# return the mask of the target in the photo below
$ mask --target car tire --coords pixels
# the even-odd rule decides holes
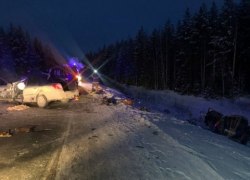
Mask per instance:
[[[39,95],[37,98],[36,102],[37,102],[38,107],[43,108],[45,108],[48,104],[47,98],[43,95]]]

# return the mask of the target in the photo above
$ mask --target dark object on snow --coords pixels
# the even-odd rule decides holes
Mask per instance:
[[[198,120],[194,118],[186,120],[191,124],[196,126],[197,125],[199,124],[197,122]]]
[[[232,139],[237,141],[243,144],[247,144],[248,141],[250,136],[250,128],[248,125],[248,121],[245,117],[238,115],[224,116],[220,113],[214,110],[210,109],[209,109],[205,117],[205,123],[211,131],[212,131],[219,134],[226,135]]]
[[[248,121],[245,117],[237,115],[234,115],[230,116],[225,116],[221,119],[220,123],[221,129],[224,129],[224,131],[223,133],[231,138],[236,140],[243,144],[247,144],[247,142],[249,138],[249,130]]]
[[[217,124],[221,119],[223,116],[222,114],[216,111],[211,109],[210,107],[205,117],[205,121],[206,127],[207,125],[209,129],[214,132],[219,133],[220,130],[218,129]]]
[[[109,98],[105,96],[104,98],[103,96],[102,103],[102,104],[111,105],[111,104],[116,105],[117,103],[117,101],[113,95],[111,98]]]
[[[158,131],[155,131],[151,134],[156,135],[160,134],[159,133]]]
[[[164,109],[163,112],[167,114],[170,114],[170,110],[166,109]]]
[[[105,93],[102,89],[98,89],[100,90],[94,91],[96,95],[97,94],[104,94]]]
[[[150,112],[150,111],[147,107],[143,106],[138,108],[140,109],[139,110],[143,111]]]

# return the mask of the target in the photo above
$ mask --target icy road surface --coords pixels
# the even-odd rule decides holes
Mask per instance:
[[[228,139],[169,116],[162,114],[145,112],[120,104],[116,106],[107,106],[101,104],[100,98],[88,95],[80,97],[80,101],[71,102],[66,106],[55,105],[47,109],[41,109],[34,107],[19,112],[15,111],[6,111],[9,104],[0,104],[0,124],[1,130],[29,125],[37,125],[37,131],[29,133],[20,133],[8,138],[0,138],[0,179],[71,179],[85,179],[89,180],[102,179],[129,179],[133,180],[144,179],[154,180],[163,179],[186,179],[191,180],[210,179],[250,179],[250,151],[249,147],[241,145]]]

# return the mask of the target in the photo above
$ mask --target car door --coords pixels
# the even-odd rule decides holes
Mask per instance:
[[[23,101],[26,102],[36,102],[36,98],[40,91],[40,87],[38,86],[27,86],[23,91]]]

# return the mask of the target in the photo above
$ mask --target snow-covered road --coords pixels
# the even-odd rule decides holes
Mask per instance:
[[[249,147],[230,141],[225,137],[213,134],[196,126],[191,125],[186,122],[161,113],[146,112],[121,104],[114,106],[109,106],[101,104],[100,98],[87,95],[80,97],[80,101],[71,102],[67,108],[56,107],[49,109],[42,110],[37,108],[31,108],[21,113],[27,118],[19,120],[12,120],[17,123],[38,123],[53,129],[53,132],[46,132],[37,137],[36,133],[22,135],[25,140],[25,144],[19,145],[24,140],[19,137],[12,137],[12,139],[0,139],[0,152],[5,154],[0,159],[0,179],[41,179],[127,179],[153,179],[190,179],[194,180],[203,179],[250,179],[250,155]],[[19,111],[11,114],[3,114],[0,120],[3,124],[3,128],[13,126],[10,121],[21,115]],[[17,158],[13,156],[17,147],[22,150],[23,154],[19,154]],[[8,147],[10,150],[7,154]]]
[[[60,156],[57,169],[56,179],[224,179],[221,173],[216,171],[215,167],[199,153],[187,146],[182,145],[176,140],[149,121],[156,117],[160,118],[158,114],[142,112],[123,105],[113,106],[100,105],[98,101],[92,103],[90,108],[92,112],[83,114],[78,116],[72,116],[66,138]]]

